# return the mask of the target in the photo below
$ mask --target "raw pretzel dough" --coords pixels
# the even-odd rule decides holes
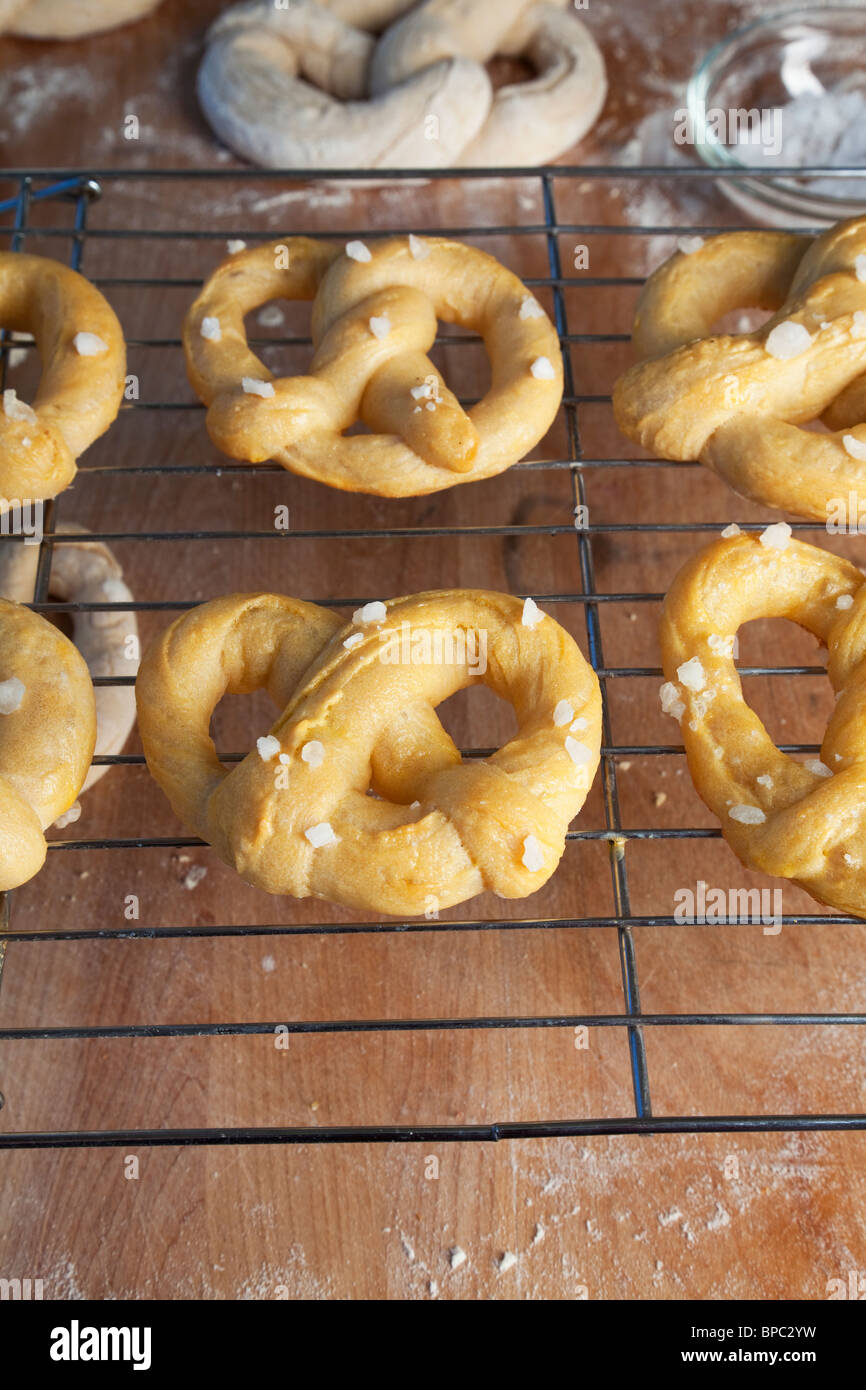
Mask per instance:
[[[200,102],[215,132],[240,155],[260,165],[289,169],[428,168],[462,165],[533,165],[547,162],[581,139],[597,118],[607,93],[603,57],[588,30],[562,0],[546,3],[530,0],[432,0],[410,10],[406,0],[375,4],[352,0],[294,0],[288,9],[276,9],[272,0],[252,0],[227,10],[210,29],[197,84]],[[533,80],[494,91],[483,65],[497,53],[526,56],[538,71]],[[368,30],[393,17],[398,21],[377,40]]]

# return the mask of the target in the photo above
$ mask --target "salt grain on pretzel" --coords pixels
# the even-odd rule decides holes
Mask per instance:
[[[664,603],[660,632],[664,672],[663,705],[680,719],[690,773],[699,794],[720,821],[724,837],[746,866],[795,881],[823,903],[866,917],[866,865],[850,853],[861,844],[866,828],[866,587],[862,572],[843,559],[793,539],[781,550],[762,546],[758,537],[743,534],[716,541],[687,563],[675,579]],[[801,762],[779,751],[755,712],[746,704],[732,654],[737,629],[745,622],[767,617],[791,619],[828,646],[828,675],[838,698],[823,740],[820,758]],[[692,662],[700,663],[707,688],[681,678]]]
[[[214,443],[230,456],[258,463],[271,457],[288,469],[342,489],[391,496],[420,495],[494,475],[513,465],[540,441],[554,419],[562,395],[563,375],[557,335],[547,315],[520,315],[527,293],[521,281],[492,257],[475,248],[441,238],[425,238],[426,257],[417,258],[405,237],[375,242],[366,261],[347,254],[347,248],[299,237],[245,251],[227,260],[212,275],[186,318],[184,341],[188,375],[193,388],[208,407],[207,426]],[[314,355],[307,375],[275,378],[249,348],[244,325],[245,315],[271,299],[314,300],[312,327]],[[428,358],[440,319],[480,333],[491,362],[491,387],[481,401],[465,411]],[[361,419],[373,433],[349,436],[344,432]],[[202,329],[216,321],[220,335]]]
[[[0,254],[0,323],[4,328],[32,333],[40,354],[42,375],[32,408],[10,389],[3,392],[3,411],[0,415],[0,496],[36,499],[51,498],[68,486],[76,472],[76,458],[113,423],[121,403],[125,381],[125,346],[120,324],[102,294],[81,275],[53,260],[9,252]]]
[[[320,897],[366,911],[422,915],[433,895],[442,909],[489,889],[504,897],[524,897],[547,881],[563,853],[567,828],[583,804],[598,764],[601,729],[600,694],[596,677],[571,637],[550,617],[530,630],[521,623],[522,603],[511,596],[477,591],[444,591],[389,601],[382,627],[347,636],[342,620],[325,608],[274,594],[235,595],[213,600],[181,616],[154,644],[143,660],[137,684],[139,723],[147,764],[181,820],[249,882],[272,893]],[[490,758],[464,760],[434,713],[437,705],[458,690],[482,682],[513,705],[519,725],[517,735]],[[223,695],[265,687],[281,712],[272,729],[243,761],[227,771],[220,763],[208,731],[212,712]],[[467,661],[387,664],[380,659],[387,634],[405,632],[404,624],[431,635],[481,630],[487,634],[487,670],[479,674]],[[556,720],[565,702],[588,726],[578,742]]]
[[[640,360],[614,386],[614,409],[618,425],[628,437],[662,458],[700,461],[721,475],[738,493],[768,505],[826,522],[840,500],[859,490],[866,502],[865,460],[845,444],[852,428],[866,423],[866,286],[856,269],[866,252],[866,217],[839,224],[816,239],[769,231],[735,232],[712,237],[690,255],[676,254],[652,274],[639,299],[634,328],[634,345]],[[773,310],[773,318],[751,333],[713,334],[713,326],[725,315],[744,306]],[[802,427],[820,418],[831,430],[820,434]]]

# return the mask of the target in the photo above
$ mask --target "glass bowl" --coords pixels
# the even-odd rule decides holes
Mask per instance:
[[[866,212],[866,6],[859,0],[856,5],[824,5],[778,13],[733,31],[707,53],[689,80],[684,128],[676,134],[679,143],[693,143],[700,157],[709,167],[757,172],[763,177],[724,178],[718,185],[737,206],[759,220],[774,225],[819,226]],[[775,167],[808,167],[860,168],[861,174],[784,177],[772,174]]]

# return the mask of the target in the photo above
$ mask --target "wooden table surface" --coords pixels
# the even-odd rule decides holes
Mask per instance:
[[[862,1136],[787,1133],[439,1144],[59,1150],[0,1153],[0,1277],[41,1278],[50,1298],[826,1298],[828,1281],[866,1268]],[[13,895],[13,930],[68,929],[72,940],[10,943],[0,993],[0,1029],[309,1020],[610,1014],[624,1010],[616,931],[598,927],[449,928],[449,922],[593,919],[615,912],[607,845],[571,840],[555,878],[524,904],[480,898],[417,933],[74,940],[77,930],[123,927],[125,898],[139,897],[142,927],[350,923],[363,917],[318,903],[273,899],[244,884],[206,848],[50,852],[44,872]],[[124,410],[59,504],[59,518],[123,537],[112,545],[138,599],[175,602],[257,587],[346,603],[434,587],[485,586],[543,597],[582,592],[568,469],[521,469],[429,498],[392,501],[342,494],[284,473],[223,470],[184,375],[178,325],[195,289],[111,283],[105,290],[123,320],[145,407]],[[538,179],[426,182],[407,188],[301,184],[252,176],[214,142],[196,111],[191,82],[214,0],[167,0],[149,21],[72,46],[0,40],[0,164],[22,167],[237,169],[225,182],[109,179],[90,213],[82,269],[96,281],[201,280],[223,255],[225,237],[457,227],[528,279],[549,274]],[[578,1049],[572,1027],[293,1035],[285,1052],[270,1035],[6,1041],[0,1050],[0,1131],[256,1125],[447,1124],[633,1114],[625,1029],[596,1027]],[[633,933],[645,1012],[862,1011],[863,927],[808,925],[766,935],[760,927],[637,927]],[[864,1068],[855,1027],[648,1027],[645,1033],[653,1106],[658,1115],[863,1111]],[[571,157],[591,164],[618,158],[648,113],[673,109],[696,56],[756,4],[683,6],[591,3],[586,18],[605,50],[612,88],[599,128]],[[585,468],[591,524],[775,520],[699,468]],[[560,222],[648,228],[739,220],[707,181],[638,183],[622,179],[556,181]],[[720,840],[631,842],[626,858],[634,914],[671,916],[678,887],[782,887],[785,912],[820,912],[804,893],[745,871]],[[70,840],[182,834],[160,791],[140,766],[114,768],[85,798],[82,820],[54,838]],[[628,828],[715,825],[692,789],[682,755],[628,755],[616,760],[623,823]],[[612,532],[591,540],[599,592],[659,595],[701,540],[696,532]],[[753,679],[747,695],[779,741],[820,743],[832,698],[825,678]],[[589,276],[642,276],[672,249],[675,237],[648,230],[639,235],[561,233],[558,246],[568,275],[577,243],[589,246]],[[603,656],[607,667],[657,667],[657,599],[636,598],[600,605]],[[616,677],[606,683],[616,744],[677,744],[677,728],[658,713],[658,677]],[[564,296],[571,333],[627,333],[636,289],[582,286],[577,271]],[[442,718],[464,746],[488,746],[509,736],[509,711],[477,688],[450,701]],[[815,663],[815,642],[779,622],[742,632],[744,663]],[[627,343],[574,343],[570,349],[578,393],[604,396],[629,357]],[[214,724],[222,750],[244,749],[270,722],[266,700],[225,700]],[[579,407],[583,455],[596,461],[635,457],[603,402]],[[71,209],[48,203],[34,212],[25,250],[66,258]],[[290,535],[266,540],[141,540],[146,532],[270,530],[276,505],[290,507]],[[484,357],[476,344],[446,346],[437,360],[468,395],[484,388]],[[279,328],[250,324],[258,338],[289,336],[308,325],[307,312],[287,305]],[[587,651],[584,603],[548,605]],[[305,348],[265,347],[269,366],[302,371]],[[562,413],[535,457],[568,456]],[[577,826],[605,826],[599,778]],[[808,536],[862,562],[863,540]],[[207,475],[132,472],[146,465],[208,465]],[[447,528],[445,536],[352,536],[396,528]],[[9,378],[26,398],[38,368],[30,362]],[[535,528],[503,537],[458,532],[496,526]],[[127,115],[139,116],[140,140],[123,138]],[[141,614],[146,639],[166,618]],[[348,532],[338,543],[310,533]]]

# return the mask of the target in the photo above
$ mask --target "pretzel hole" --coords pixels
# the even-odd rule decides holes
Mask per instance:
[[[248,342],[252,350],[275,376],[308,375],[313,353],[311,334],[312,303],[279,298],[266,301],[245,315],[244,324]]]
[[[439,704],[436,709],[437,716],[456,746],[461,750],[500,748],[514,737],[518,730],[517,718],[511,704],[488,687],[480,683],[462,689]]]
[[[483,342],[473,330],[439,320],[437,327],[437,340],[429,354],[430,360],[449,388],[462,402],[480,400],[491,389],[492,377],[490,362]],[[453,342],[442,342],[443,337],[458,340]]]
[[[826,674],[747,676],[743,678],[744,701],[758,717],[777,746],[798,743],[821,744],[828,721],[834,709],[834,695]],[[736,663],[738,667],[820,667],[826,665],[826,657],[816,636],[790,619],[774,617],[753,620],[742,625],[738,633],[739,649]]]
[[[265,689],[261,689],[248,693],[226,693],[212,711],[209,727],[209,733],[221,760],[226,754],[245,753],[255,748],[257,738],[268,734],[276,718],[276,708]]]

